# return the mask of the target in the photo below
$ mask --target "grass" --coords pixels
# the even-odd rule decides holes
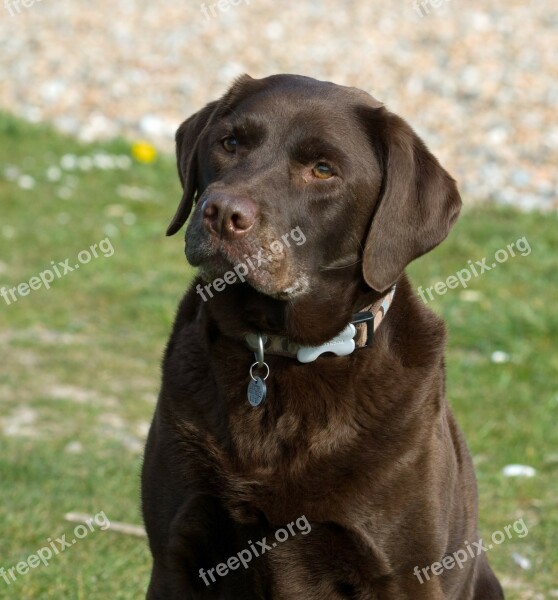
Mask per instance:
[[[85,146],[41,126],[27,124],[0,113],[0,285],[12,288],[69,257],[73,266],[79,252],[109,236],[115,254],[99,257],[52,283],[51,289],[39,289],[9,305],[0,297],[0,342],[2,350],[0,377],[0,541],[1,566],[8,569],[64,533],[71,540],[74,526],[63,519],[66,512],[106,513],[109,519],[139,524],[139,483],[141,449],[159,385],[159,362],[179,298],[193,274],[184,261],[180,236],[165,239],[164,230],[180,198],[173,157],[160,156],[150,165],[134,161],[128,169],[63,170],[57,182],[54,169],[64,155],[91,156],[97,153],[130,156],[130,145],[123,141]],[[448,321],[448,394],[477,464],[481,512],[481,533],[486,537],[523,517],[530,532],[521,540],[517,535],[492,549],[489,557],[511,600],[545,597],[558,587],[558,491],[558,437],[556,427],[558,400],[555,377],[558,368],[555,257],[557,215],[524,214],[492,206],[468,208],[447,242],[409,269],[415,285],[428,287],[466,267],[468,260],[481,260],[525,235],[533,251],[527,256],[518,255],[470,282],[468,289],[451,290],[428,303]],[[0,578],[0,598],[136,599],[145,594],[151,559],[144,540],[97,530],[51,560],[49,567],[39,566],[8,585]],[[511,462],[531,465],[538,471],[533,478],[505,478],[501,469]],[[530,559],[532,568],[521,571],[512,559],[513,552]],[[32,189],[21,189],[16,180],[23,173],[35,179]],[[508,362],[492,362],[493,352],[506,352]]]

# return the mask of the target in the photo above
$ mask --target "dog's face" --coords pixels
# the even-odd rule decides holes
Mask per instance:
[[[287,300],[328,298],[365,288],[381,292],[392,286],[409,262],[443,241],[459,212],[461,202],[455,184],[406,123],[363,91],[298,76],[281,75],[258,80],[245,76],[239,79],[222,99],[211,103],[183,123],[177,133],[177,160],[184,196],[167,233],[172,235],[186,222],[196,198],[196,205],[186,233],[186,255],[207,282],[234,269],[255,290],[274,299]]]

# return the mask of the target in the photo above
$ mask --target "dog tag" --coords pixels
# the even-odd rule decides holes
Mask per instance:
[[[247,395],[249,403],[254,407],[259,406],[265,398],[267,390],[264,380],[259,377],[255,377],[255,378],[251,380],[248,386]]]

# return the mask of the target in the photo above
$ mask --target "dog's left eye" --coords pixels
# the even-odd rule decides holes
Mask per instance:
[[[320,179],[330,179],[333,175],[333,171],[331,167],[327,163],[323,162],[319,162],[313,167],[312,172],[314,176]]]
[[[236,151],[238,143],[236,137],[232,136],[234,135],[229,135],[222,140],[222,144],[225,150],[230,153],[234,153]]]

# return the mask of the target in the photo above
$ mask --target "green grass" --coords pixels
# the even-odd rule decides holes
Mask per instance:
[[[0,297],[0,337],[2,364],[0,371],[0,567],[9,568],[47,544],[47,538],[72,537],[73,525],[64,520],[65,512],[105,513],[112,520],[140,524],[139,487],[141,449],[159,385],[159,362],[179,298],[192,275],[183,257],[181,236],[166,239],[163,233],[180,197],[173,157],[163,156],[150,165],[134,162],[128,170],[65,171],[61,182],[48,181],[46,171],[68,153],[86,157],[98,152],[130,155],[128,142],[86,145],[0,113],[0,286],[13,287],[68,257],[74,265],[79,252],[109,236],[115,255],[96,259],[52,283],[51,290],[39,289],[9,305]],[[517,256],[470,282],[468,290],[454,289],[428,304],[448,321],[448,394],[477,464],[481,512],[481,531],[484,537],[523,517],[530,531],[522,540],[516,536],[491,550],[489,557],[512,599],[543,597],[558,588],[558,439],[556,427],[558,403],[555,375],[558,370],[555,255],[557,215],[523,214],[496,207],[468,208],[447,243],[409,269],[415,285],[428,287],[467,266],[468,259],[481,260],[525,235],[532,249],[530,256]],[[144,540],[97,530],[44,565],[19,578],[8,587],[0,578],[0,598],[138,599],[145,593],[151,559]],[[501,468],[510,463],[529,464],[538,470],[534,478],[505,479]],[[26,190],[1,172],[10,165],[35,178],[35,188]],[[146,198],[135,201],[121,195],[123,185],[141,189]],[[523,572],[512,561],[514,551],[532,560],[532,568]],[[506,351],[510,361],[497,365],[490,360],[493,352]]]

